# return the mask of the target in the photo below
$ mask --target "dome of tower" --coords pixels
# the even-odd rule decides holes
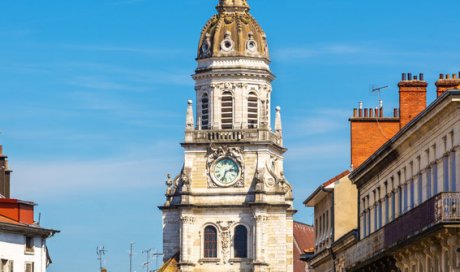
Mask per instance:
[[[198,59],[203,59],[217,57],[242,57],[269,58],[268,47],[265,33],[255,19],[249,12],[250,8],[246,0],[220,0],[217,8],[218,14],[214,15],[206,24],[201,34],[198,51]]]

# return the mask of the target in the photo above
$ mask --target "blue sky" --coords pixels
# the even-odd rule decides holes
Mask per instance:
[[[128,271],[128,251],[130,241],[135,242],[135,271],[142,271],[143,256],[140,251],[149,248],[161,250],[161,213],[155,208],[163,203],[165,173],[177,174],[182,164],[182,150],[179,144],[183,139],[187,98],[194,98],[193,82],[190,76],[194,70],[196,49],[200,31],[208,18],[215,13],[216,0],[180,0],[170,1],[148,0],[17,0],[0,2],[0,141],[10,159],[13,170],[13,195],[18,198],[36,201],[44,226],[60,229],[62,233],[50,240],[49,245],[54,262],[49,271],[97,271],[96,246],[104,244],[108,250],[107,265],[111,272]],[[272,68],[278,79],[274,82],[273,106],[281,105],[287,153],[285,162],[286,174],[295,189],[297,220],[311,223],[312,211],[304,208],[301,203],[319,184],[349,167],[349,135],[348,118],[361,99],[368,108],[377,106],[377,97],[369,91],[371,85],[390,85],[382,95],[388,115],[397,104],[397,83],[402,72],[424,72],[429,83],[429,100],[434,99],[434,82],[439,73],[454,73],[460,70],[458,1],[368,1],[250,0],[252,12],[267,33],[271,50]]]

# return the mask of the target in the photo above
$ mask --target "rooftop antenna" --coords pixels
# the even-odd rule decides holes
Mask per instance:
[[[151,253],[153,249],[151,247],[150,249],[144,250],[143,249],[142,254],[146,254],[146,262],[144,264],[145,269],[146,267],[146,272],[150,272],[150,263],[151,263],[150,261]]]
[[[104,246],[98,246],[97,249],[97,254],[100,265],[100,271],[102,271],[103,265],[102,267],[103,261],[103,257],[106,253],[107,251]]]
[[[132,272],[133,255],[133,247],[134,243],[132,241],[130,244],[129,259],[129,264],[130,270],[128,271]]]
[[[163,256],[163,253],[162,252],[158,252],[156,249],[154,254],[153,252],[153,256],[155,257],[156,261],[155,266],[156,264],[155,268],[156,266],[155,270],[156,269],[155,271],[157,271],[158,267],[158,261],[159,257]]]
[[[389,86],[378,87],[374,85],[372,85],[372,91],[373,93],[377,92],[378,94],[379,108],[382,108],[383,104],[381,98],[381,93],[383,90],[388,88]]]

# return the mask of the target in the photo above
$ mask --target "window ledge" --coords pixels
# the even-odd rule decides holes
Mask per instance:
[[[199,260],[199,262],[200,264],[205,263],[216,263],[220,262],[220,259],[218,258],[203,258]]]
[[[251,263],[252,261],[252,259],[246,258],[233,258],[229,260],[229,263],[242,263],[246,262],[247,263]]]
[[[26,250],[25,250],[24,254],[27,255],[34,255],[34,253],[35,253],[33,249],[29,249],[31,250],[28,249]]]

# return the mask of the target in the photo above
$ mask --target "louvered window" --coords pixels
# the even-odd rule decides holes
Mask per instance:
[[[205,229],[204,234],[204,257],[207,258],[217,258],[217,231],[215,227],[211,226],[207,226]]]
[[[234,241],[234,257],[237,258],[247,258],[248,256],[248,235],[247,230],[245,226],[240,225],[235,228]]]
[[[256,94],[252,92],[251,92],[248,97],[248,127],[251,128],[257,128],[258,124],[258,98]]]
[[[204,94],[201,100],[201,123],[202,129],[209,129],[209,98],[207,94]]]
[[[25,266],[25,272],[34,272],[34,263],[26,263]]]
[[[223,129],[232,129],[233,127],[233,97],[231,92],[224,92],[222,96],[221,118],[222,128]]]

